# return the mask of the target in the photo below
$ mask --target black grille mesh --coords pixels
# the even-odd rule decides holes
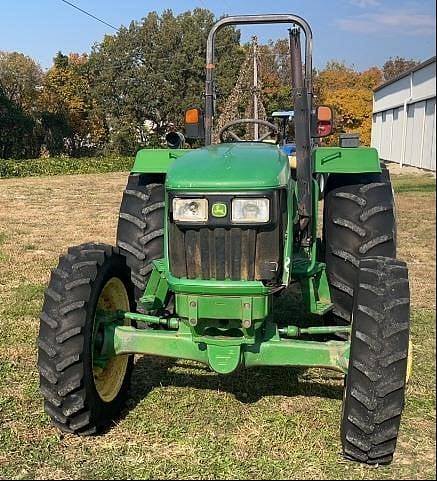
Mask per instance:
[[[225,227],[186,229],[171,223],[169,233],[169,243],[170,265],[171,272],[177,277],[225,280],[223,279],[240,280],[271,280],[277,277],[279,273],[282,247],[279,226],[273,226],[268,229],[254,228]]]

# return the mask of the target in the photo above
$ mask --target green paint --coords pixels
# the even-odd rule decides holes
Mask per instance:
[[[243,190],[266,189],[286,186],[289,178],[288,157],[274,144],[245,142],[240,144],[220,144],[198,149],[143,149],[138,152],[131,172],[160,173],[169,173],[170,178],[166,184],[169,189],[218,191],[216,190]],[[318,147],[313,150],[314,171],[320,173],[336,173],[381,172],[378,150],[368,147],[345,148],[337,147]],[[183,163],[174,161],[183,157]]]
[[[240,143],[218,144],[190,151],[180,159],[169,167],[166,180],[166,187],[171,190],[194,191],[200,192],[207,191],[231,191],[235,192],[242,191],[264,190],[288,186],[290,174],[288,158],[276,145],[265,143],[242,142]]]
[[[217,280],[188,279],[175,277],[166,269],[165,274],[170,290],[176,293],[186,293],[212,295],[228,295],[232,296],[249,295],[266,295],[270,293],[272,288],[266,286],[260,281],[247,281]]]
[[[313,276],[319,269],[317,262],[318,243],[317,234],[318,204],[319,205],[320,188],[318,182],[313,178],[312,189],[312,194],[314,199],[313,206],[312,240],[311,245],[304,247],[297,247],[293,245],[293,257],[291,263],[291,273],[293,278],[298,279]],[[293,194],[295,198],[295,203],[297,206],[297,200],[298,194],[297,192],[298,186],[295,182]],[[296,214],[296,218],[294,222],[298,221],[297,211]]]
[[[115,327],[123,322],[124,314],[122,311],[110,312],[99,310],[96,311],[93,329],[93,367],[105,368],[111,359],[115,354],[113,342]]]
[[[349,343],[344,341],[328,341],[324,342],[312,341],[290,340],[281,339],[262,342],[259,346],[247,346],[244,355],[244,363],[246,367],[263,366],[295,366],[320,367],[347,372],[347,363],[349,348]]]
[[[293,257],[291,263],[291,274],[292,278],[297,279],[300,283],[306,311],[313,314],[324,315],[333,308],[330,293],[329,286],[325,270],[325,264],[318,261],[318,252],[320,248],[320,239],[317,238],[317,224],[319,203],[320,189],[318,182],[313,178],[312,193],[314,200],[313,207],[312,244],[306,247],[294,248]],[[297,198],[297,183],[294,193]]]
[[[115,354],[134,353],[195,360],[208,365],[215,371],[223,374],[231,372],[241,366],[273,365],[282,366],[319,366],[346,372],[349,346],[347,341],[317,341],[304,339],[300,336],[314,336],[351,331],[347,326],[312,326],[286,325],[280,328],[269,320],[272,302],[272,288],[258,281],[211,280],[176,278],[169,272],[168,249],[168,227],[166,222],[164,233],[165,257],[156,261],[141,301],[149,314],[129,313],[115,313],[111,323],[108,316],[102,318],[105,323],[105,344],[100,353],[103,360]],[[195,150],[142,150],[137,156],[134,171],[166,172],[166,219],[168,215],[168,190],[200,192],[238,192],[284,188],[288,191],[287,201],[288,223],[285,235],[283,284],[287,286],[292,279],[300,281],[306,312],[322,315],[333,308],[324,264],[318,261],[317,221],[312,224],[312,244],[297,249],[293,244],[293,228],[297,215],[297,185],[291,177],[288,159],[275,144],[250,143],[221,144]],[[361,172],[380,170],[377,152],[373,149],[316,148],[313,155],[316,172]],[[170,291],[175,295],[175,313],[173,317],[161,317],[154,312],[165,307]],[[144,322],[156,328],[145,330],[120,325],[120,318]],[[218,201],[211,206],[211,215],[220,218],[227,216],[227,206]],[[318,219],[319,185],[314,179],[312,192],[314,200],[313,219]]]
[[[380,162],[378,152],[375,148],[362,147],[352,148],[328,147],[319,147],[314,149],[313,153],[314,171],[318,173],[350,173],[373,172],[381,172]]]
[[[209,286],[214,294],[201,293],[187,292],[187,281],[189,288],[203,286],[204,281],[183,280],[184,291],[175,293],[175,317],[167,318],[156,315],[122,312],[97,312],[97,325],[104,325],[104,334],[99,344],[96,361],[104,366],[113,355],[135,353],[194,360],[207,364],[216,372],[223,374],[232,372],[240,366],[272,365],[285,366],[316,366],[343,370],[347,370],[347,352],[350,345],[346,342],[321,342],[284,339],[281,335],[291,337],[344,332],[344,326],[313,326],[306,329],[291,325],[280,329],[268,320],[271,308],[271,292],[267,290],[250,295],[241,291],[247,283],[232,281],[233,286],[240,289],[240,294],[229,295],[223,286],[227,283],[213,281]],[[142,302],[149,306],[164,306],[165,298],[172,284],[163,259],[155,262]],[[312,307],[314,312],[321,302],[328,303],[323,264],[316,263],[317,275],[308,278],[308,270],[302,271],[302,280],[314,281]],[[152,326],[161,326],[160,330],[145,330],[119,324],[125,319],[144,322]],[[257,285],[263,283],[248,283]]]
[[[222,218],[226,216],[227,214],[227,205],[223,203],[215,203],[212,205],[211,212],[211,213],[213,217]]]
[[[136,155],[134,164],[132,168],[132,172],[137,173],[166,173],[171,165],[179,158],[185,155],[190,150],[184,149],[141,149]]]
[[[220,374],[227,374],[233,372],[241,364],[242,351],[240,345],[232,345],[232,344],[223,346],[211,344],[207,346],[208,359],[208,363],[212,370]]]
[[[157,325],[166,327],[169,329],[178,329],[181,321],[177,318],[171,318],[148,315],[137,313],[133,313],[127,312],[122,314],[124,319],[132,320],[138,322],[143,322],[147,324],[153,325]]]
[[[312,275],[308,275],[306,272],[299,276],[298,276],[301,287],[303,298],[307,312],[319,315],[323,315],[332,310],[333,306],[331,299],[329,285],[326,273],[326,267],[324,263],[316,262]]]
[[[113,355],[134,353],[195,360],[208,365],[216,372],[223,374],[232,372],[240,366],[272,365],[283,366],[317,366],[346,371],[349,343],[342,341],[319,342],[296,339],[285,339],[280,336],[297,337],[304,335],[316,335],[350,331],[350,327],[338,326],[315,326],[304,328],[292,325],[280,329],[268,320],[271,306],[271,295],[269,291],[255,295],[227,295],[219,290],[215,295],[175,292],[176,317],[169,318],[146,314],[118,312],[112,313],[99,312],[96,317],[99,325],[104,324],[104,336],[99,348],[97,361],[105,365]],[[163,260],[154,261],[154,269],[150,277],[143,300],[147,299],[150,306],[163,305],[163,289],[160,293],[160,285],[165,285],[165,296],[171,284]],[[328,303],[324,264],[316,263],[317,271],[316,276],[308,277],[308,270],[302,271],[302,280],[313,282],[311,303],[315,312],[322,302]],[[161,326],[166,330],[146,330],[120,325],[123,319],[145,322],[150,325]],[[197,281],[200,288],[204,281]]]
[[[321,335],[343,333],[349,334],[351,331],[351,327],[345,326],[313,326],[306,328],[301,328],[298,326],[293,326],[291,325],[284,328],[279,328],[278,330],[279,334],[288,337],[299,337],[302,335]]]
[[[194,342],[189,329],[185,324],[181,324],[179,331],[147,330],[140,330],[127,326],[116,326],[114,333],[114,350],[117,355],[133,353],[194,360],[208,365],[217,372],[224,374],[234,371],[240,364],[248,367],[265,365],[274,366],[307,366],[322,367],[347,372],[349,349],[349,343],[344,341],[330,341],[324,342],[281,339],[278,334],[271,330],[266,330],[266,335],[259,341],[253,344],[244,344],[238,339],[211,339],[211,341]]]
[[[270,311],[270,299],[268,295],[260,296],[245,297],[244,300],[238,296],[234,296],[218,295],[214,296],[204,295],[191,295],[178,293],[176,296],[176,311],[179,316],[184,318],[207,319],[223,319],[228,320],[232,319],[245,320],[262,320],[266,318]],[[190,312],[191,305],[195,305],[196,309],[196,313]],[[250,305],[250,313],[245,308],[245,304]]]
[[[297,200],[295,196],[295,192],[297,188],[296,182],[290,177],[287,192],[289,193],[287,196],[287,226],[284,235],[283,267],[282,283],[285,287],[289,285],[291,277],[291,268],[293,260],[293,243],[294,241],[293,236],[294,220],[297,214]]]
[[[141,330],[126,326],[120,326],[115,329],[114,340],[114,349],[117,355],[119,354],[134,353],[193,360],[208,364],[208,356],[205,348],[197,343],[193,342],[191,333],[189,329],[184,331],[183,324],[178,331],[150,330]]]
[[[140,301],[143,305],[145,309],[149,311],[164,308],[169,288],[166,276],[164,272],[164,263],[155,261],[153,270],[152,271],[144,293]]]
[[[220,144],[198,149],[142,149],[137,154],[131,172],[160,173],[169,173],[170,178],[167,183],[168,189],[196,190],[197,189],[210,191],[239,189],[244,190],[262,190],[286,185],[289,177],[288,158],[276,145],[265,143],[246,143]],[[313,150],[314,171],[318,173],[344,173],[381,172],[378,151],[373,148],[363,147],[351,148],[329,147],[318,147]],[[181,158],[185,158],[183,163],[174,161]]]

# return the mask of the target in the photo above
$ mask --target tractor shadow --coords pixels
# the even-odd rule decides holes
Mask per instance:
[[[319,397],[329,399],[341,400],[343,396],[343,389],[342,374],[333,372],[324,371],[322,376],[318,377],[308,374],[306,368],[268,367],[260,367],[248,369],[240,369],[228,375],[220,375],[213,372],[207,367],[196,362],[171,360],[171,359],[142,356],[136,363],[132,378],[128,407],[132,409],[138,404],[153,390],[160,387],[173,387],[226,392],[234,395],[237,400],[244,404],[255,403],[265,397],[276,396],[284,396],[291,397],[304,396]]]

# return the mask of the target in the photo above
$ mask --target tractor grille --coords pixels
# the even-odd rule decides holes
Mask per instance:
[[[265,226],[200,226],[193,228],[176,224],[170,218],[169,227],[169,247],[170,269],[173,275],[180,278],[196,279],[235,280],[253,280],[274,281],[280,277],[282,266],[283,240],[283,216],[279,215],[276,223]],[[275,196],[275,201],[280,198]]]

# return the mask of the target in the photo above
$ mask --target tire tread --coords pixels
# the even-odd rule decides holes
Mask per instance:
[[[88,243],[69,248],[67,254],[60,257],[59,264],[53,271],[47,288],[40,318],[40,329],[38,339],[38,366],[40,377],[40,392],[44,400],[44,411],[51,417],[53,424],[66,433],[96,432],[100,426],[93,417],[84,385],[84,334],[87,304],[91,296],[91,284],[96,278],[98,267],[102,265],[109,256],[119,256],[123,266],[125,264],[117,249],[104,244]]]
[[[395,259],[380,256],[361,259],[357,283],[357,290],[354,305],[354,320],[352,326],[349,367],[346,381],[341,430],[344,457],[368,464],[387,464],[391,462],[395,449],[404,402],[409,338],[408,328],[409,316],[409,298],[405,297],[405,290],[408,274],[404,264]],[[393,326],[397,326],[397,336],[387,341],[385,337],[386,333],[393,330]],[[393,266],[402,266],[402,282],[399,282],[399,270],[394,270]],[[386,309],[387,304],[396,306],[396,309]],[[402,302],[397,302],[401,295]],[[379,276],[375,276],[374,272],[378,272]]]
[[[135,297],[138,312],[144,311],[140,301],[147,283],[147,280],[152,269],[152,261],[163,257],[164,245],[163,241],[164,213],[165,204],[164,195],[164,176],[156,174],[133,174],[129,177],[120,208],[117,233],[117,245],[126,259],[127,264],[131,270],[131,278],[135,288]]]
[[[383,256],[396,258],[396,240],[395,207],[389,172],[383,165],[381,173],[341,174],[333,174],[329,176],[325,194],[323,235],[325,248],[325,260],[327,268],[327,274],[331,289],[331,296],[335,307],[334,315],[340,323],[351,323],[353,300],[350,294],[353,290],[360,260],[365,257]],[[338,311],[343,314],[338,317]]]

